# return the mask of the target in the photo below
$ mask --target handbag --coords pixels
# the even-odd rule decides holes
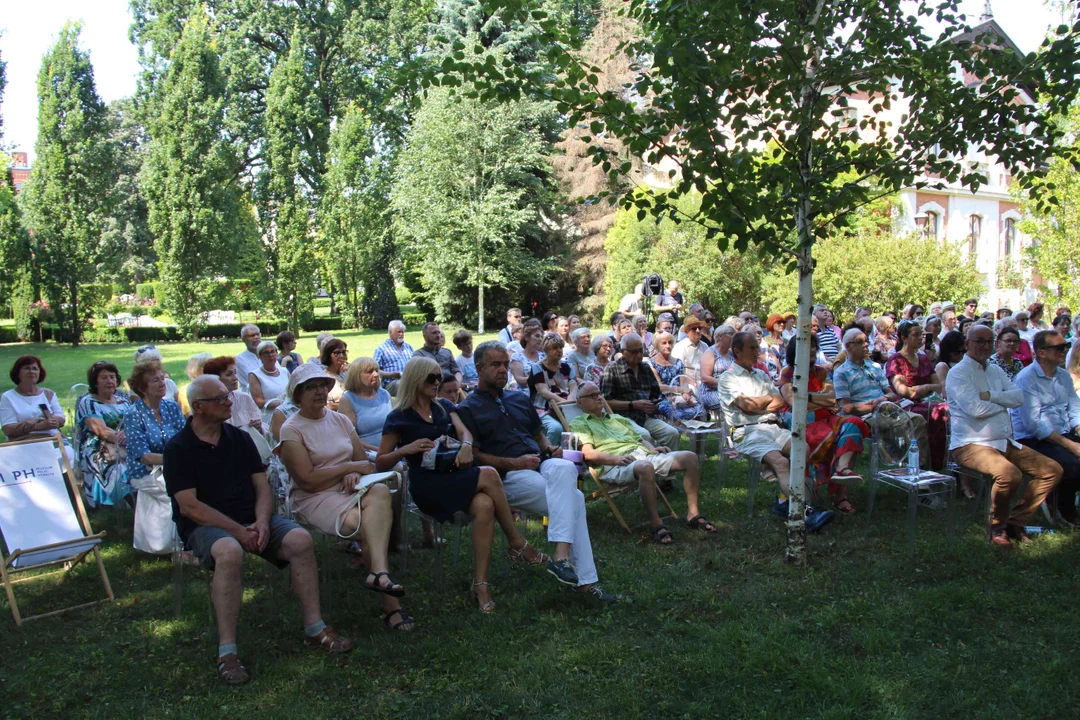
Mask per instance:
[[[364,496],[373,485],[379,483],[391,484],[388,482],[397,479],[398,473],[393,471],[371,473],[363,476],[351,496],[348,503],[340,512],[335,522],[335,533],[339,538],[348,539],[355,537],[359,532],[360,526],[350,535],[344,535],[341,530],[345,518],[354,506],[358,508]]]
[[[436,442],[435,446],[430,450],[424,453],[420,467],[439,473],[450,473],[457,470],[456,459],[462,443],[452,438],[443,435]]]

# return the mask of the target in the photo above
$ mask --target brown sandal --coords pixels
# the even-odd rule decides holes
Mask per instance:
[[[239,685],[247,682],[250,678],[249,674],[244,666],[240,662],[236,653],[230,653],[219,658],[217,666],[218,676],[220,680],[230,685]]]
[[[313,637],[305,637],[304,643],[317,649],[323,649],[332,654],[347,653],[353,649],[353,643],[349,640],[335,633],[330,626],[326,626],[319,634]]]

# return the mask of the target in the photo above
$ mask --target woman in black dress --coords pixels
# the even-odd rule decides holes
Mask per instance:
[[[473,524],[474,578],[472,589],[481,611],[487,614],[494,609],[488,582],[488,568],[492,549],[495,521],[499,523],[512,549],[511,554],[532,565],[545,566],[548,558],[530,545],[515,525],[498,473],[493,467],[472,467],[472,438],[450,403],[435,398],[443,375],[440,366],[430,358],[414,357],[407,364],[401,376],[395,408],[386,418],[376,466],[379,471],[387,471],[403,459],[409,463],[410,493],[420,510],[439,521],[448,521],[459,511],[471,515]],[[462,443],[455,462],[458,469],[448,473],[425,469],[421,465],[424,453],[433,448],[439,438],[453,433]]]

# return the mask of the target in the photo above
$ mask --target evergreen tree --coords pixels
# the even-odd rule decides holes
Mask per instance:
[[[153,239],[149,226],[146,201],[138,182],[149,144],[149,137],[137,117],[132,99],[125,98],[109,103],[108,109],[113,155],[115,162],[115,178],[112,190],[114,201],[102,231],[103,255],[101,269],[103,276],[132,291],[135,285],[157,276]]]
[[[37,158],[26,187],[29,224],[33,232],[33,254],[45,291],[67,338],[77,345],[85,322],[89,319],[79,294],[79,284],[95,280],[101,254],[100,233],[105,218],[112,175],[108,119],[105,106],[97,94],[89,55],[78,46],[80,24],[66,23],[55,44],[44,54],[38,78],[38,136],[35,146]]]
[[[338,122],[331,137],[328,171],[319,214],[321,255],[328,266],[335,286],[340,292],[342,313],[354,327],[383,327],[400,314],[393,283],[394,244],[390,226],[388,158],[376,150],[372,124],[360,107],[352,106]]]
[[[174,52],[154,102],[156,116],[150,128],[151,140],[147,161],[141,179],[148,206],[149,225],[154,234],[160,275],[165,291],[164,304],[185,336],[194,337],[207,311],[212,309],[214,278],[227,268],[236,238],[250,227],[237,178],[237,158],[223,138],[223,83],[218,58],[205,15],[194,15],[185,25],[182,38]]]

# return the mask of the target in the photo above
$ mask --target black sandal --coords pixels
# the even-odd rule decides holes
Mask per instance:
[[[381,618],[385,625],[391,629],[397,631],[409,632],[415,628],[416,622],[402,607],[388,613],[381,614]],[[400,620],[396,622],[391,622],[391,618],[395,615],[400,615]],[[412,629],[401,630],[404,625],[413,625]]]
[[[652,541],[666,545],[672,544],[674,541],[672,534],[662,523],[661,525],[648,531]]]
[[[406,595],[404,587],[393,581],[388,572],[380,572],[374,574],[374,583],[368,583],[366,580],[363,584],[365,588],[375,592],[399,598]],[[387,585],[380,585],[379,580],[382,576],[387,576]]]
[[[715,525],[708,521],[704,516],[700,514],[687,521],[687,527],[697,530],[701,530],[707,533],[715,533],[718,531]]]

